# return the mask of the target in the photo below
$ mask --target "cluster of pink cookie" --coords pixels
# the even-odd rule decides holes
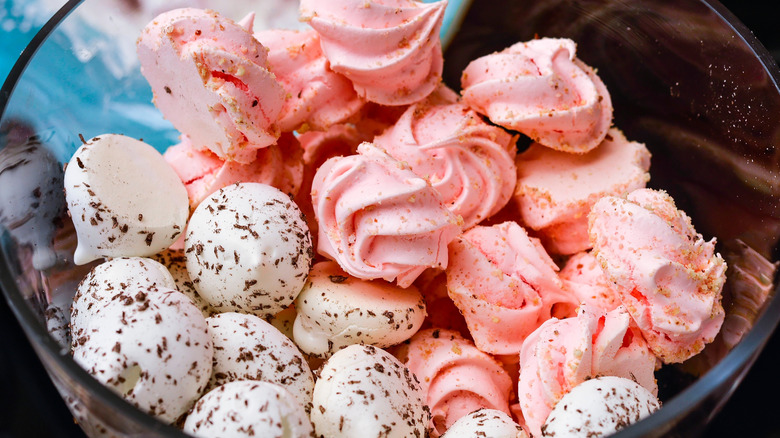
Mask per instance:
[[[252,15],[237,24],[213,11],[180,9],[164,13],[146,27],[138,41],[138,55],[158,108],[183,135],[162,157],[142,142],[110,134],[88,141],[69,163],[65,179],[69,207],[78,235],[77,263],[110,257],[84,280],[74,301],[71,324],[74,357],[97,378],[146,411],[169,423],[186,416],[184,430],[201,437],[275,429],[290,425],[286,436],[450,436],[545,436],[557,433],[609,433],[657,409],[655,370],[663,363],[679,363],[699,353],[716,335],[725,317],[720,301],[726,264],[665,192],[648,189],[650,152],[613,127],[610,94],[593,69],[576,58],[576,43],[565,39],[538,38],[474,60],[463,72],[461,97],[441,83],[442,51],[438,36],[446,1],[425,4],[406,0],[301,0],[301,16],[313,29],[252,31]],[[594,394],[625,394],[635,403],[593,400]],[[582,400],[605,408],[597,412],[571,408]],[[522,133],[534,142],[518,154],[516,143]]]

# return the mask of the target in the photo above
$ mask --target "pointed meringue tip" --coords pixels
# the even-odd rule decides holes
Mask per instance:
[[[255,12],[250,12],[242,19],[237,23],[239,25],[249,32],[249,33],[253,33],[253,26],[255,18]]]

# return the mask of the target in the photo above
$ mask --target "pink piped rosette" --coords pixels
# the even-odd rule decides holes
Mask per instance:
[[[396,280],[399,286],[407,287],[427,268],[446,268],[448,261],[447,245],[462,231],[460,221],[443,204],[438,195],[425,180],[414,174],[405,164],[394,159],[372,143],[364,143],[359,146],[357,155],[333,158],[325,162],[315,174],[312,186],[312,202],[319,227],[318,252],[338,262],[347,273],[362,279],[382,278],[388,281]]]
[[[583,153],[595,148],[604,139],[612,121],[612,106],[609,92],[594,70],[576,58],[576,44],[570,39],[541,38],[515,44],[502,51],[481,57],[473,61],[464,69],[461,80],[464,101],[469,105],[498,125],[524,133],[537,142],[554,149],[568,152]]]
[[[397,356],[417,377],[427,398],[427,404],[431,410],[432,420],[429,430],[433,436],[440,436],[458,419],[476,410],[484,408],[499,410],[509,414],[509,399],[513,381],[497,360],[476,348],[473,343],[454,331],[442,329],[426,329],[418,332],[409,341],[398,348]]]
[[[515,138],[501,128],[490,125],[483,121],[477,113],[457,101],[457,95],[443,85],[426,99],[409,107],[396,124],[374,139],[374,143],[386,150],[393,157],[408,164],[414,172],[429,181],[451,211],[464,219],[464,229],[468,229],[496,213],[507,204],[514,190],[516,179],[514,159],[516,154]]]

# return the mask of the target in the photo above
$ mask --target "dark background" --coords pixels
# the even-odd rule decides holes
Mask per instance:
[[[0,437],[52,437],[61,438],[84,437],[49,380],[4,299],[0,299]],[[754,366],[722,411],[709,426],[705,433],[706,437],[780,437],[780,375],[780,334],[775,334]],[[776,60],[780,59],[780,32],[776,13],[770,2],[729,0],[722,2],[751,29],[760,41],[770,50]],[[483,0],[473,0],[476,5]]]

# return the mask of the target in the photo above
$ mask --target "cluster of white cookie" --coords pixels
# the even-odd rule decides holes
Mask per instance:
[[[84,142],[68,164],[65,175],[66,201],[78,235],[77,264],[103,259],[80,283],[71,310],[72,353],[75,360],[99,381],[141,409],[168,423],[183,421],[184,431],[201,436],[228,436],[233,433],[255,431],[265,436],[353,436],[359,433],[385,433],[389,436],[424,436],[431,418],[421,386],[412,373],[384,348],[406,340],[419,330],[426,313],[424,300],[415,286],[403,290],[389,283],[365,281],[346,275],[335,262],[322,262],[312,267],[313,253],[310,232],[296,204],[277,188],[257,183],[233,184],[209,196],[190,214],[185,189],[159,153],[146,143],[120,135],[105,134]],[[298,314],[284,319],[292,303]],[[311,365],[322,365],[317,381]],[[355,415],[355,405],[361,406],[361,414]]]

